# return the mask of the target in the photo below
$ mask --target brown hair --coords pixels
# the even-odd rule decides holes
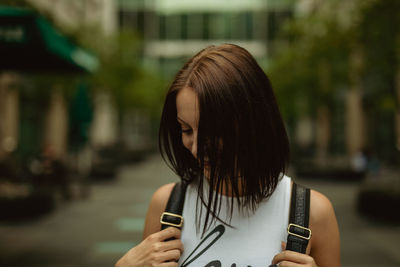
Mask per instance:
[[[231,215],[233,210],[233,200],[237,201],[239,207],[254,211],[259,203],[273,193],[281,176],[285,171],[289,156],[289,144],[286,132],[269,79],[248,51],[241,47],[231,44],[207,47],[190,59],[177,74],[168,91],[163,109],[159,134],[160,152],[167,164],[184,180],[190,182],[197,180],[199,198],[205,205],[207,211],[203,230],[203,234],[207,229],[209,224],[218,217],[221,205],[220,195],[224,186],[230,190],[231,200]],[[176,98],[177,92],[184,87],[191,87],[195,92],[199,101],[199,111],[200,115],[198,128],[197,159],[183,146],[181,138],[181,128],[177,121]],[[209,186],[208,198],[203,195],[203,178],[204,161],[206,157],[210,163]],[[199,212],[201,217],[203,204]]]

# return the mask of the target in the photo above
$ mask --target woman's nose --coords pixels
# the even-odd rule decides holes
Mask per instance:
[[[197,158],[197,134],[193,134],[193,137],[191,147],[191,152],[194,157]]]

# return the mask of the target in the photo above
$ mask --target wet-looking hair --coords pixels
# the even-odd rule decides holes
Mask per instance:
[[[254,212],[260,202],[271,195],[275,189],[280,178],[285,171],[289,156],[289,144],[286,132],[269,79],[248,51],[236,45],[225,44],[204,49],[190,59],[177,74],[168,91],[163,109],[159,134],[159,144],[161,154],[171,168],[184,180],[197,183],[199,196],[198,201],[203,202],[207,211],[203,228],[203,234],[211,222],[217,220],[221,205],[220,195],[224,188],[224,193],[232,196],[230,206],[232,215],[234,199],[237,203],[239,208]],[[176,96],[179,91],[186,87],[192,88],[198,97],[199,107],[199,119],[197,143],[197,160],[182,143],[181,128],[177,120]],[[209,162],[209,170],[207,174],[209,185],[209,192],[203,192],[204,174],[204,158]],[[200,208],[200,217],[204,209]]]

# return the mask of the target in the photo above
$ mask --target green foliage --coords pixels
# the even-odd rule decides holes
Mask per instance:
[[[149,111],[153,117],[157,117],[161,113],[162,105],[165,95],[164,88],[165,90],[165,81],[155,74],[150,72],[143,69],[137,73],[136,79],[132,83],[129,87],[130,89],[127,95],[131,102],[133,106]]]
[[[99,34],[82,35],[81,39],[96,52],[100,59],[101,65],[100,69],[90,77],[90,82],[95,90],[103,90],[107,91],[112,95],[121,114],[129,107],[133,107],[145,110],[152,114],[158,114],[160,107],[163,95],[161,91],[165,85],[164,80],[159,76],[147,70],[143,67],[140,53],[141,41],[135,32],[125,30],[113,36],[106,38]]]
[[[357,37],[363,48],[366,63],[364,67],[363,78],[364,100],[365,109],[369,120],[369,130],[372,148],[381,156],[391,160],[398,157],[398,152],[395,147],[395,132],[393,123],[396,110],[398,111],[400,106],[396,94],[396,79],[396,73],[400,71],[399,45],[400,35],[400,16],[398,15],[400,8],[400,1],[394,0],[374,0],[363,6],[360,10],[361,18],[357,27],[358,33]]]
[[[400,17],[398,13],[400,9],[400,0],[351,0],[333,1],[328,0],[320,2],[310,9],[309,13],[297,16],[287,24],[280,36],[282,40],[286,40],[274,56],[267,72],[271,76],[284,117],[289,123],[304,115],[311,116],[316,116],[316,106],[320,105],[328,107],[332,111],[336,105],[334,101],[344,101],[343,97],[338,97],[356,85],[362,90],[364,108],[366,112],[369,129],[368,134],[371,148],[382,156],[392,157],[395,153],[394,114],[400,105],[396,96],[396,85],[395,78],[400,66]]]
[[[370,5],[365,5],[361,11],[363,15],[358,28],[359,32],[358,36],[359,40],[362,44],[365,56],[365,61],[370,63],[365,65],[364,81],[364,85],[367,102],[370,110],[375,112],[384,107],[380,104],[385,98],[394,96],[395,92],[395,76],[399,66],[399,59],[398,55],[399,51],[398,45],[398,41],[400,37],[400,19],[398,15],[400,8],[400,2],[395,0],[388,0],[384,1],[372,1]]]
[[[294,119],[299,116],[314,114],[317,106],[322,105],[332,106],[334,97],[338,89],[348,82],[348,64],[349,46],[347,30],[342,29],[333,16],[322,17],[315,14],[309,16],[298,18],[286,25],[285,32],[281,33],[283,39],[289,40],[287,45],[281,47],[273,58],[272,63],[268,71],[274,84],[284,115],[288,119]]]

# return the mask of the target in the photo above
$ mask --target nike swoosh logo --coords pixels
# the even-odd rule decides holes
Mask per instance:
[[[225,228],[222,224],[220,225],[219,225],[205,237],[185,260],[182,264],[181,267],[185,267],[189,265],[208,250],[224,233],[225,232]],[[194,253],[199,250],[201,249],[201,251],[196,254]],[[193,259],[190,259],[192,256],[193,255]]]

